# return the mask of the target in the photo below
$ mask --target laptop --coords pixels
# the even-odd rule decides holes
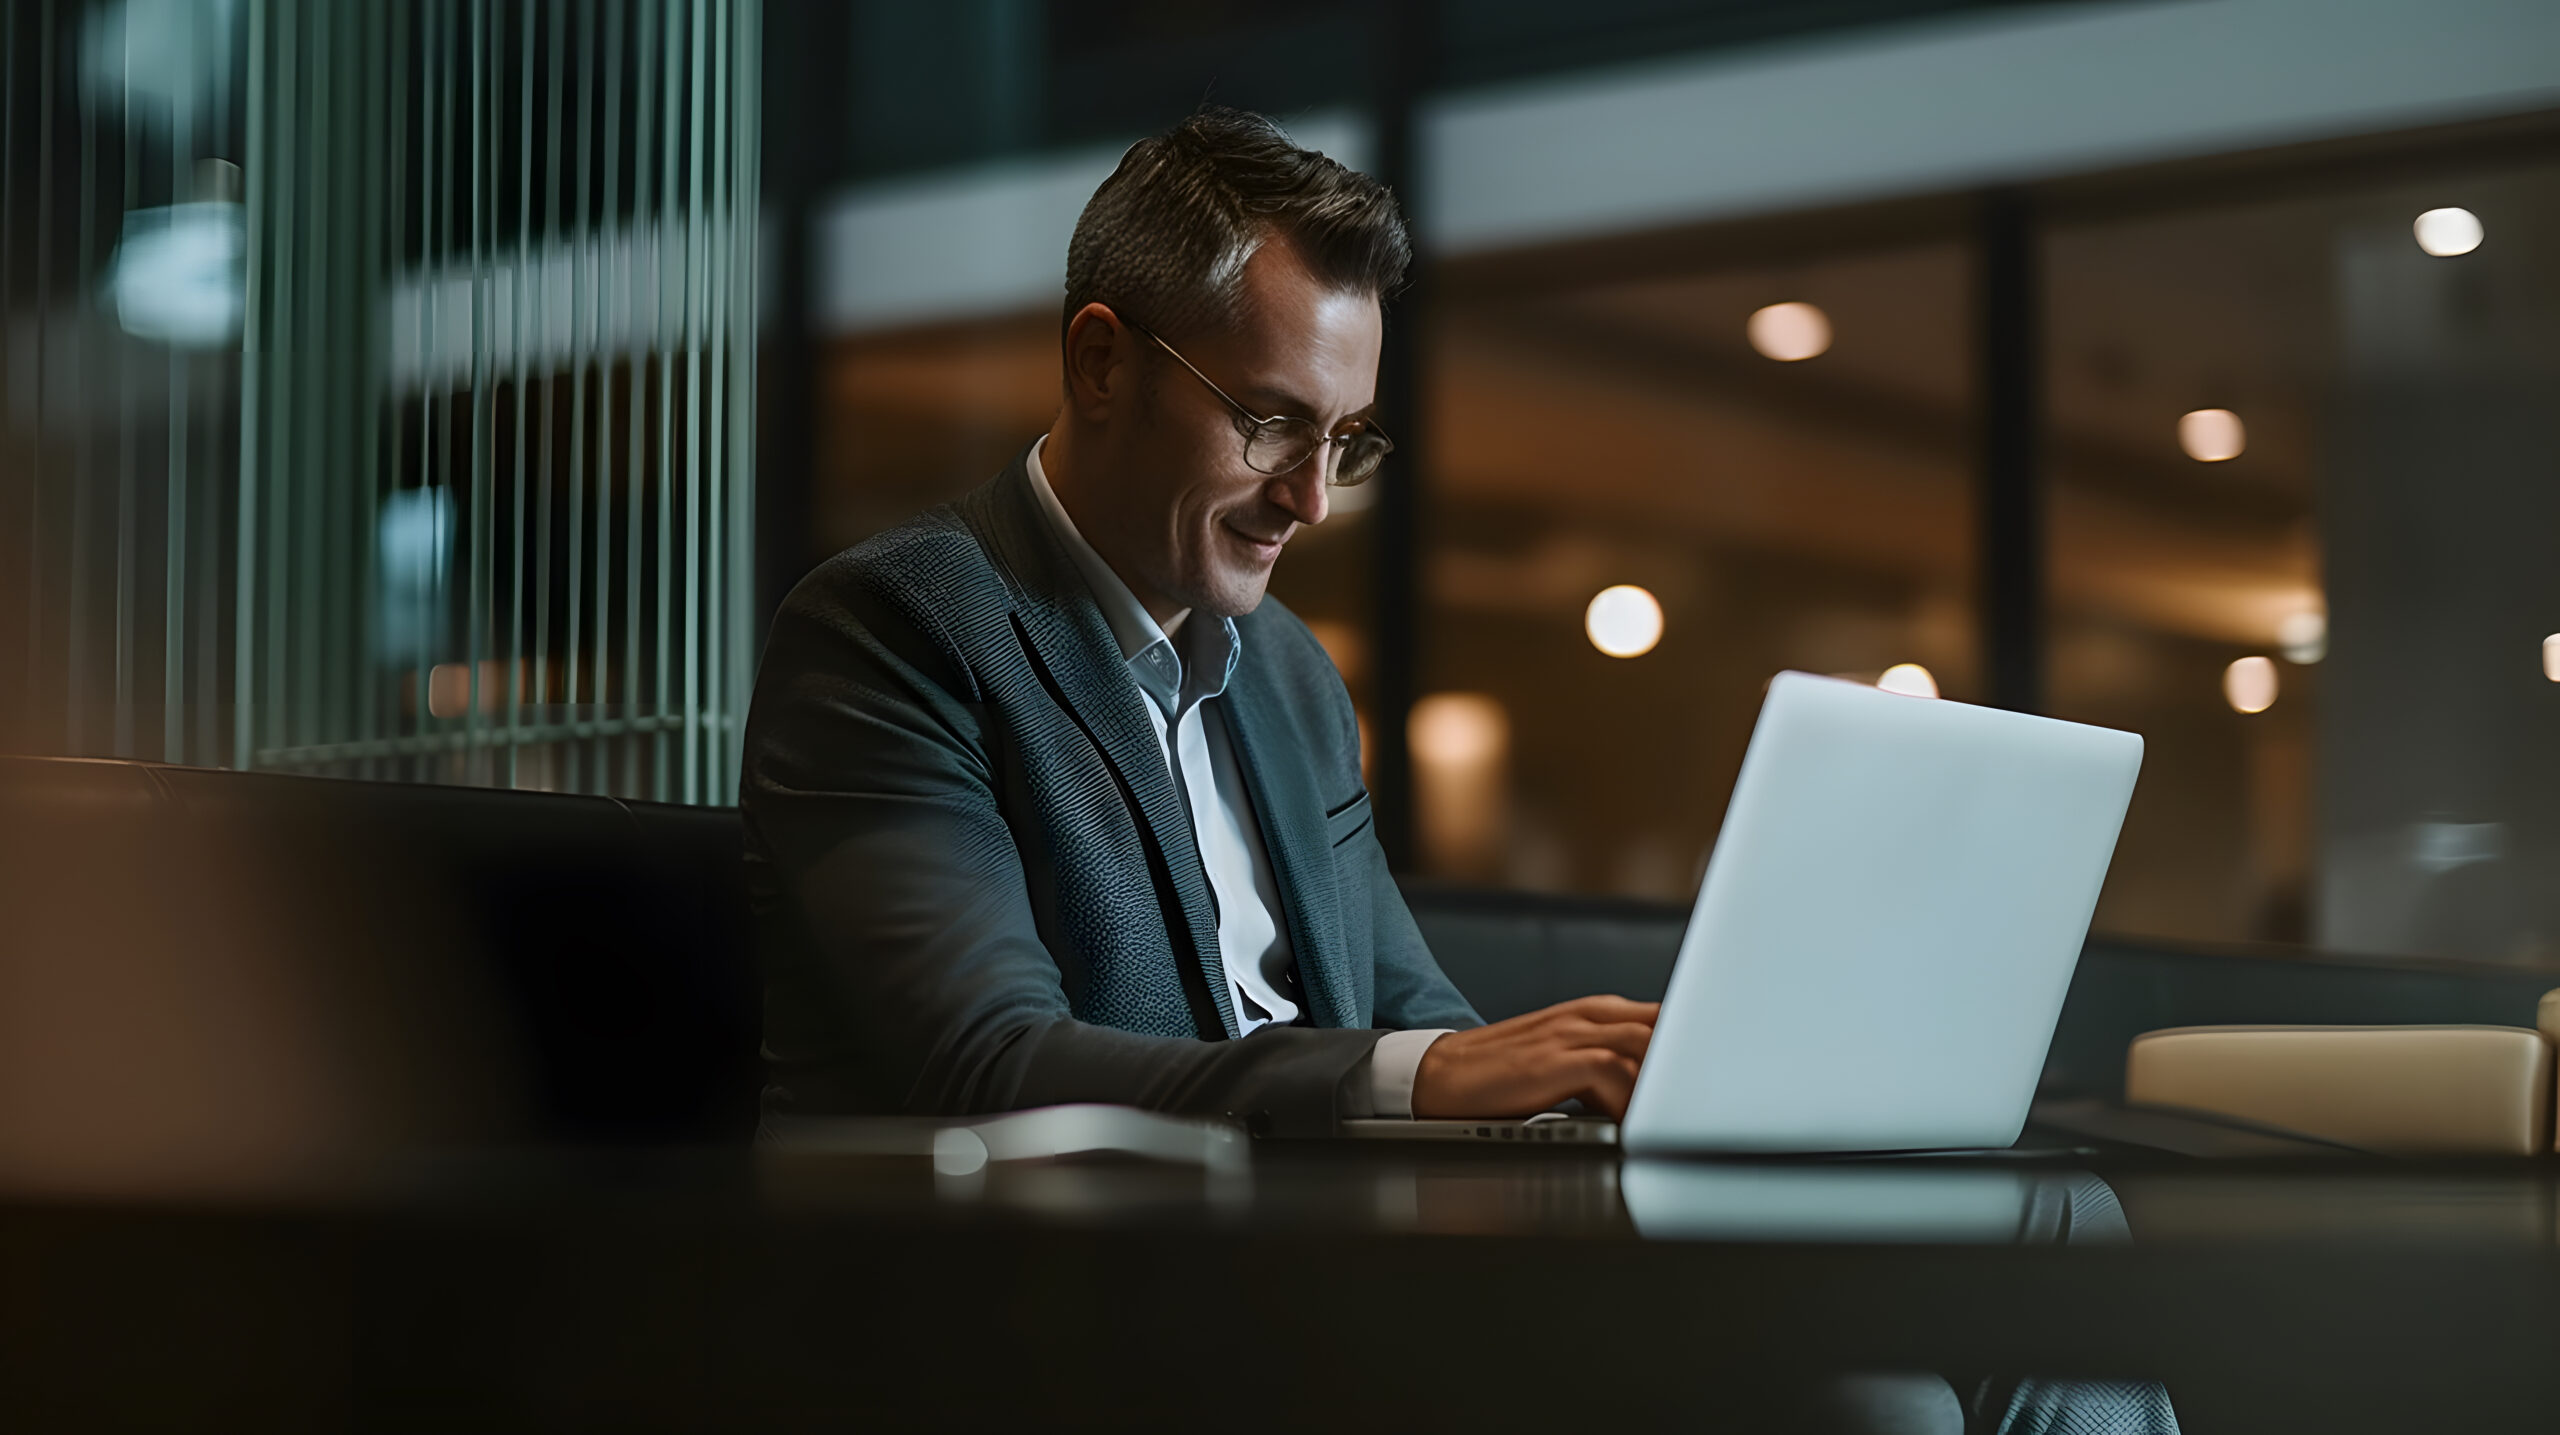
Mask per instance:
[[[1549,1114],[1523,1121],[1362,1120],[1344,1124],[1352,1137],[1582,1144],[1613,1140],[1635,1153],[1829,1153],[2006,1148],[2018,1140],[2137,777],[2144,745],[2137,735],[1789,672],[1772,680],[1695,904],[1623,1126]]]

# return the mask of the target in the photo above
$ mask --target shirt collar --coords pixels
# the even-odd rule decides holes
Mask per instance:
[[[1172,719],[1199,701],[1222,694],[1240,657],[1242,639],[1232,619],[1221,617],[1213,623],[1193,619],[1179,624],[1179,640],[1169,638],[1114,570],[1083,537],[1047,479],[1040,457],[1045,435],[1026,454],[1025,467],[1039,507],[1095,599],[1138,686]]]

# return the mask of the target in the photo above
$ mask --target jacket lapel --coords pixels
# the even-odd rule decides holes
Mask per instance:
[[[1228,1037],[1239,1031],[1219,951],[1214,902],[1190,824],[1140,693],[1103,616],[1039,508],[1023,463],[1019,458],[1006,473],[971,497],[981,532],[1011,588],[1015,615],[1037,661],[1135,803],[1143,834],[1161,856],[1209,996]]]
[[[1327,844],[1323,798],[1305,760],[1292,760],[1282,720],[1270,710],[1267,684],[1246,680],[1233,683],[1219,699],[1279,888],[1302,991],[1309,1003],[1309,1020],[1322,1027],[1366,1027],[1369,1023],[1344,958],[1333,855]],[[1239,666],[1239,680],[1261,668],[1249,662]]]

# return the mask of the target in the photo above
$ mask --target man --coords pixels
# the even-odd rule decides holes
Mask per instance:
[[[1391,446],[1372,418],[1382,310],[1411,256],[1392,196],[1250,115],[1211,109],[1132,149],[1084,210],[1068,249],[1063,405],[1052,427],[1007,471],[966,497],[836,556],[801,583],[779,613],[754,696],[741,792],[767,983],[768,1111],[973,1113],[1083,1100],[1242,1116],[1260,1132],[1321,1135],[1348,1116],[1521,1116],[1571,1098],[1622,1116],[1657,1006],[1597,995],[1486,1026],[1438,969],[1402,903],[1374,835],[1348,695],[1320,645],[1264,588],[1289,538],[1327,517],[1329,484],[1365,481]],[[1980,1381],[1969,1404],[1938,1377],[1863,1377],[1804,1384],[1802,1415],[1824,1429],[2175,1429],[2159,1387]]]
[[[1569,1099],[1622,1114],[1657,1007],[1600,995],[1486,1026],[1433,961],[1403,904],[1373,832],[1350,700],[1323,649],[1265,587],[1287,541],[1328,516],[1328,485],[1367,480],[1391,445],[1372,417],[1384,301],[1401,282],[1411,249],[1392,195],[1252,116],[1213,108],[1130,150],[1081,215],[1067,253],[1063,404],[1049,431],[991,483],[831,559],[800,584],[778,615],[754,694],[741,791],[767,981],[768,1111],[974,1113],[1086,1100],[1243,1117],[1256,1132],[1323,1135],[1350,1116],[1523,1116]]]

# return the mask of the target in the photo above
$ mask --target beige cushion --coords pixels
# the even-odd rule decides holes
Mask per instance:
[[[2552,1135],[2553,1058],[2551,1044],[2534,1029],[2488,1026],[2249,1027],[2184,1027],[2143,1034],[2128,1049],[2126,1094],[2129,1102],[2192,1109],[2254,1121],[2384,1153],[2532,1155],[2549,1149]]]

